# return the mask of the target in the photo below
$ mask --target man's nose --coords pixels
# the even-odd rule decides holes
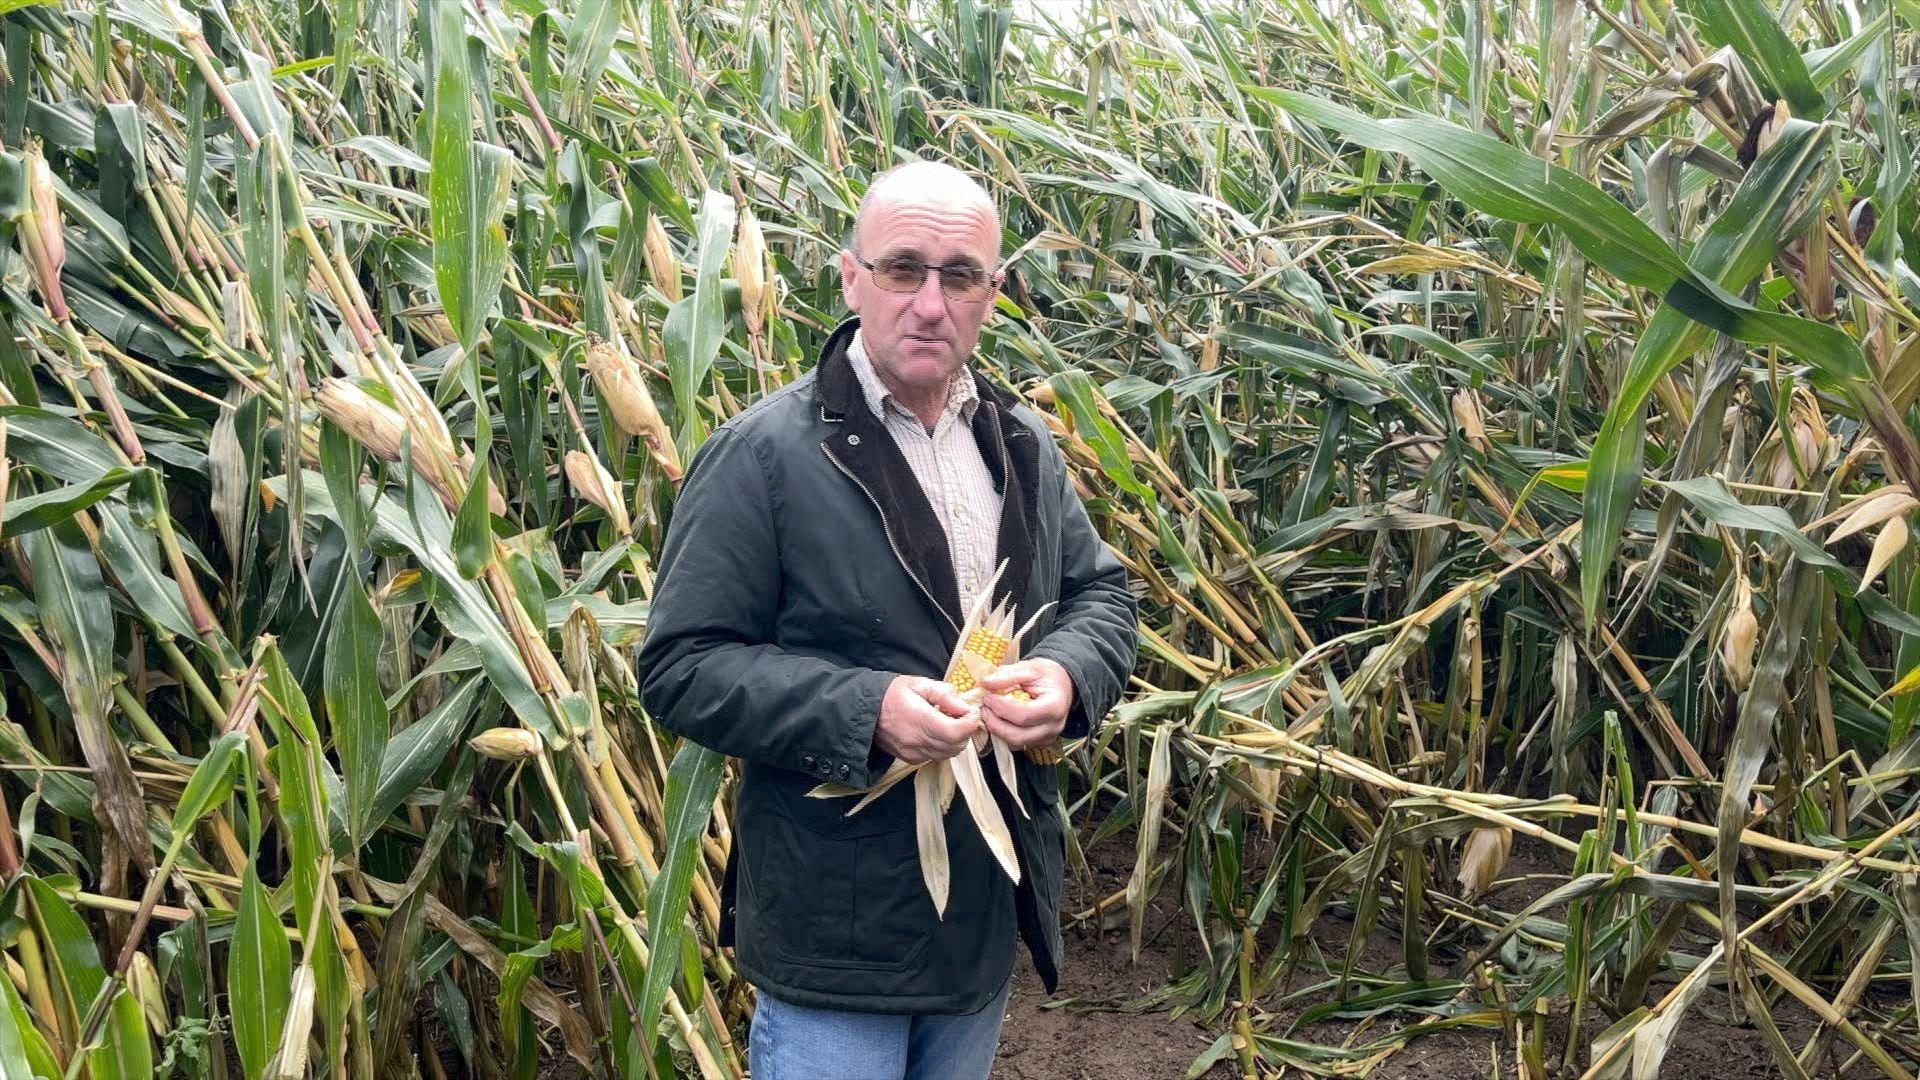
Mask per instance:
[[[928,320],[934,320],[944,316],[946,309],[946,299],[941,287],[938,273],[934,271],[927,271],[924,276],[919,289],[915,293],[912,307],[916,314]]]

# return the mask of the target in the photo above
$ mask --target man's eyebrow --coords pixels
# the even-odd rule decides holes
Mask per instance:
[[[905,246],[898,248],[883,248],[875,258],[876,262],[884,260],[912,260],[923,265],[938,265],[956,267],[964,266],[976,269],[984,269],[985,265],[972,255],[963,253],[946,260],[935,260],[927,258],[924,252],[915,247]]]

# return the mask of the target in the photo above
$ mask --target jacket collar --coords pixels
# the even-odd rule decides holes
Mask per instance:
[[[956,640],[964,618],[946,534],[903,454],[867,405],[847,352],[859,320],[851,317],[833,331],[815,369],[815,394],[821,417],[832,428],[821,445],[831,459],[871,496],[895,553],[933,611],[942,618],[949,638]],[[986,464],[1004,500],[995,550],[1008,567],[997,585],[995,599],[1012,596],[1021,622],[1032,614],[1028,593],[1037,520],[1038,442],[1031,429],[1011,414],[1017,399],[969,367],[980,402],[970,424]]]

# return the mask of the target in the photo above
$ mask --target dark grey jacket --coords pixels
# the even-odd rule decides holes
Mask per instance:
[[[902,783],[851,818],[852,799],[812,799],[805,794],[823,780],[864,787],[882,775],[892,759],[872,745],[882,697],[896,674],[942,677],[963,619],[946,536],[905,459],[865,402],[844,351],[857,323],[851,319],[834,331],[814,371],[751,407],[715,432],[695,457],[670,523],[639,665],[644,705],[659,724],[743,762],[723,897],[722,943],[735,945],[738,968],[760,989],[797,1004],[875,1012],[966,1013],[992,1000],[1010,970],[1016,925],[1047,988],[1056,985],[1065,836],[1056,804],[1058,772],[1016,754],[1023,818],[990,768],[986,772],[1014,832],[1023,878],[1016,888],[994,861],[960,798],[946,817],[953,881],[944,920],[936,916],[918,869],[912,783]],[[1061,662],[1076,685],[1067,738],[1088,734],[1120,697],[1136,650],[1136,611],[1118,561],[1098,537],[1068,479],[1065,462],[1037,416],[976,374],[981,400],[971,426],[1004,500],[997,550],[1009,563],[1000,594],[1016,596],[1021,621],[1046,602],[1057,603],[1030,633],[1027,655]]]

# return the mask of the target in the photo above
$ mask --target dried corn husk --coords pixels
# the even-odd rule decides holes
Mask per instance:
[[[316,394],[316,404],[322,415],[345,431],[370,452],[382,459],[391,462],[399,460],[407,429],[406,423],[398,412],[376,399],[354,382],[343,378],[329,378],[322,383]]]
[[[625,507],[621,487],[594,457],[582,451],[575,450],[567,453],[564,460],[565,472],[576,493],[608,514],[617,532],[626,536],[632,532],[631,522]]]
[[[601,400],[618,428],[628,435],[640,438],[670,480],[678,481],[682,474],[681,464],[670,432],[659,411],[637,362],[619,345],[594,336],[589,338],[582,361],[598,389]]]
[[[944,824],[945,800],[940,789],[942,776],[951,774],[946,770],[922,768],[915,775],[916,830],[923,877],[937,914],[943,917],[949,896],[950,870]]]
[[[1759,624],[1752,609],[1750,588],[1743,580],[1739,585],[1734,606],[1723,629],[1721,644],[1721,655],[1729,680],[1736,689],[1743,690],[1749,685],[1753,671],[1753,661],[1759,633]]]
[[[1473,899],[1485,893],[1497,879],[1509,856],[1513,841],[1513,829],[1502,825],[1484,825],[1473,830],[1467,838],[1461,852],[1457,878],[1467,899]]]
[[[1013,881],[1020,880],[1020,868],[1009,828],[988,786],[978,753],[963,752],[945,761],[914,763],[897,762],[877,781],[865,790],[831,783],[817,785],[808,795],[817,798],[861,796],[847,815],[857,813],[910,775],[914,778],[917,838],[923,876],[937,912],[943,916],[950,886],[950,861],[942,822],[957,790],[965,799],[969,812],[993,855]],[[1010,601],[1004,599],[990,610],[986,607],[1005,567],[1003,562],[964,623],[945,678],[976,709],[986,696],[977,680],[1018,658],[1018,644],[1032,628],[1044,608],[1017,630],[1013,629]],[[1023,816],[1029,815],[1020,797],[1011,746],[983,733],[976,750],[992,753],[1003,783]],[[1018,688],[1006,695],[1018,699],[1027,695]]]
[[[530,729],[507,727],[495,727],[480,733],[469,740],[469,745],[477,752],[491,759],[505,761],[517,761],[533,758],[542,752],[542,742],[540,736]]]
[[[649,213],[643,247],[644,260],[650,277],[655,285],[670,302],[681,300],[681,264],[674,255],[671,243],[657,214]]]
[[[1479,406],[1471,390],[1461,388],[1452,398],[1451,406],[1453,417],[1467,439],[1477,449],[1486,453],[1490,448],[1490,442]]]
[[[1895,488],[1885,488],[1859,500],[1846,509],[1840,523],[1827,537],[1826,542],[1829,546],[1837,541],[1920,507],[1920,502],[1907,492],[1902,484]]]
[[[1878,534],[1870,554],[1869,561],[1857,591],[1866,591],[1907,544],[1910,534],[1904,516],[1894,516],[1887,521]]]
[[[763,306],[767,297],[766,255],[764,234],[750,206],[742,208],[739,218],[736,245],[732,253],[732,271],[739,288],[742,315],[750,333],[757,336],[764,330],[766,312]]]

